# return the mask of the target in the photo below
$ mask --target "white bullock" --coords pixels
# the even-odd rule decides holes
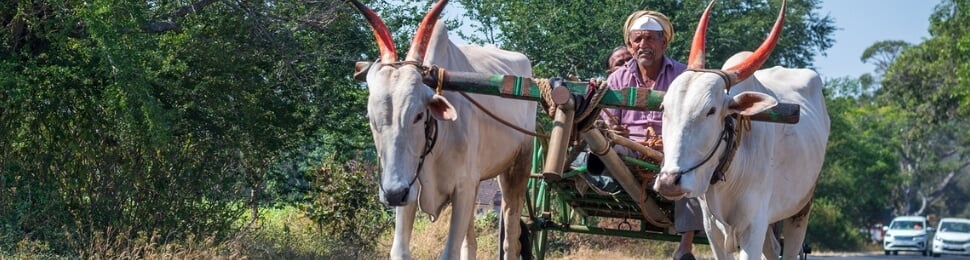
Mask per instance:
[[[720,71],[704,69],[704,45],[707,23],[713,0],[701,18],[693,42],[687,71],[674,80],[663,100],[664,162],[654,189],[667,198],[699,197],[705,217],[705,229],[717,259],[733,259],[733,253],[739,244],[741,259],[760,259],[763,249],[768,259],[778,259],[772,248],[764,245],[769,223],[783,222],[784,259],[795,259],[804,240],[812,197],[823,162],[830,124],[824,102],[820,77],[812,70],[775,67],[758,71],[777,42],[783,24],[785,3],[767,40],[754,53],[746,52],[731,58]],[[733,159],[721,176],[713,174],[720,164],[718,159],[730,149],[724,137],[736,132],[726,127],[726,118],[734,115],[744,117],[756,114],[774,106],[780,102],[798,104],[800,108],[800,121],[795,124],[752,122],[749,131],[742,129],[738,134],[744,135],[737,147]]]
[[[447,1],[442,0],[435,5],[419,26],[405,61],[397,61],[393,41],[387,28],[375,13],[357,1],[351,1],[364,14],[374,31],[380,51],[380,60],[369,67],[364,66],[369,92],[367,113],[376,147],[383,167],[380,184],[383,202],[397,207],[394,239],[391,251],[391,259],[410,259],[409,243],[417,205],[434,220],[449,201],[453,208],[449,232],[441,259],[458,259],[460,254],[462,259],[475,259],[476,242],[473,222],[476,193],[480,181],[498,176],[503,196],[502,211],[506,237],[503,246],[507,257],[517,259],[519,254],[520,214],[531,165],[532,139],[486,115],[459,93],[449,91],[438,94],[422,82],[422,71],[433,65],[453,71],[474,72],[532,77],[531,62],[522,54],[483,46],[458,46],[450,41],[443,23],[436,21]],[[498,117],[524,129],[535,129],[536,103],[481,95],[469,95],[475,100]]]

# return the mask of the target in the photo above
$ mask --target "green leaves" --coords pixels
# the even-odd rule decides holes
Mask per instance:
[[[887,68],[877,100],[881,105],[900,108],[898,123],[894,127],[899,130],[893,136],[900,161],[899,170],[904,180],[896,189],[896,209],[903,213],[933,213],[962,212],[965,206],[944,206],[938,203],[946,197],[959,194],[951,185],[953,175],[958,179],[968,177],[965,173],[968,168],[968,151],[965,145],[970,138],[965,130],[970,123],[967,119],[967,109],[962,106],[970,101],[970,85],[966,84],[970,74],[965,64],[970,63],[970,53],[959,44],[967,42],[969,15],[958,11],[970,7],[970,1],[956,0],[942,2],[931,17],[931,38],[910,48],[903,49]],[[924,199],[929,205],[923,204]]]
[[[133,231],[160,230],[174,238],[187,234],[227,234],[241,210],[240,200],[256,207],[273,199],[283,189],[266,191],[267,182],[285,183],[301,173],[284,166],[307,159],[304,152],[318,144],[334,151],[351,151],[368,148],[363,104],[366,90],[350,80],[352,61],[373,48],[365,27],[358,25],[344,2],[335,0],[296,5],[283,3],[200,1],[191,5],[130,1],[112,2],[3,2],[0,17],[4,24],[0,42],[0,172],[0,233],[52,242],[56,251],[71,246],[58,239],[65,232],[90,232],[111,227]]]
[[[506,49],[523,52],[532,60],[535,74],[540,77],[564,76],[568,74],[574,74],[582,78],[605,77],[606,61],[610,50],[623,44],[623,24],[627,16],[634,11],[647,8],[659,11],[670,17],[675,33],[674,40],[670,43],[667,54],[677,60],[686,60],[697,21],[707,2],[699,1],[643,1],[639,2],[541,1],[519,2],[495,1],[463,1],[457,1],[466,7],[467,17],[474,21],[470,26],[475,29],[475,33],[464,36],[472,42],[496,44]],[[756,49],[764,39],[777,16],[779,7],[778,3],[767,4],[763,1],[736,0],[718,2],[713,10],[707,41],[708,67],[717,68],[732,55],[738,52]],[[802,67],[810,65],[815,55],[831,47],[833,43],[831,36],[835,29],[831,18],[817,13],[818,0],[789,1],[784,32],[778,45],[764,67],[779,65]]]

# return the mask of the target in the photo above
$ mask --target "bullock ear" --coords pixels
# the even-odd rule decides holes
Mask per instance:
[[[428,105],[431,112],[432,116],[439,120],[455,121],[457,118],[457,111],[450,103],[447,99],[440,95],[433,95],[432,101]]]
[[[777,105],[779,103],[775,98],[763,93],[745,91],[733,97],[728,108],[736,111],[741,115],[746,116],[751,116],[769,109]]]
[[[366,81],[366,75],[370,68],[373,63],[371,62],[366,62],[362,61],[360,62],[356,62],[355,66],[355,70],[353,75],[353,79],[359,82],[363,82]]]

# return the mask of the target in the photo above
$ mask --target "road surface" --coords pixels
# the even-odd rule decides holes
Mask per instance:
[[[899,252],[899,255],[886,255],[881,251],[877,252],[861,253],[836,254],[834,253],[828,253],[812,254],[808,256],[808,259],[829,260],[874,260],[878,259],[880,260],[884,259],[891,260],[970,260],[970,256],[943,255],[939,257],[922,256],[922,254],[913,252]]]

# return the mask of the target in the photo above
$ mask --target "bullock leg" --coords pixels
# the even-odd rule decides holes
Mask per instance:
[[[411,259],[411,256],[409,247],[417,206],[416,201],[400,207],[395,207],[395,228],[392,246],[390,254],[390,259],[397,260],[404,260]]]
[[[501,218],[503,222],[501,224],[504,230],[504,241],[500,241],[504,255],[499,257],[503,259],[519,259],[522,248],[520,242],[521,228],[520,221],[523,204],[531,169],[531,160],[530,156],[532,152],[532,143],[524,144],[520,150],[511,169],[507,172],[498,176],[498,179],[502,193],[502,214]]]
[[[710,246],[716,259],[727,260],[733,259],[733,253],[734,249],[726,247],[726,237],[725,230],[716,223],[717,222],[712,215],[706,213],[707,210],[706,206],[701,208],[704,210],[704,220],[705,232],[708,238]]]
[[[807,230],[807,226],[810,213],[810,209],[811,201],[804,208],[793,216],[783,220],[784,225],[782,231],[785,238],[783,253],[783,259],[797,259],[797,255],[801,252]]]
[[[767,220],[764,213],[760,213],[761,217],[755,217],[748,226],[737,228],[738,234],[738,238],[741,244],[741,252],[739,258],[750,260],[761,259],[762,254],[766,237],[766,232],[768,228]]]
[[[779,238],[776,234],[776,225],[782,225],[782,223],[778,222],[780,223],[775,223],[769,226],[768,230],[766,232],[766,236],[763,248],[764,259],[769,260],[777,260],[780,255],[781,251],[781,246],[779,243],[780,236]]]
[[[475,181],[461,180],[452,195],[452,214],[449,227],[449,232],[446,239],[445,247],[439,259],[460,259],[463,243],[474,215],[475,198],[479,181],[476,176]],[[475,248],[468,248],[465,254],[474,256]],[[469,176],[466,174],[456,173],[457,176]],[[465,244],[468,246],[476,246],[473,244]]]
[[[461,259],[477,259],[476,255],[477,251],[477,237],[475,228],[474,223],[474,215],[473,213],[472,218],[469,222],[468,228],[462,245]]]

